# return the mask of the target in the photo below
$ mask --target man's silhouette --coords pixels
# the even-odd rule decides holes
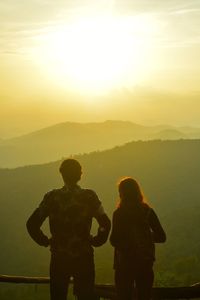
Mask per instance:
[[[93,253],[93,246],[96,247],[100,246],[106,242],[110,229],[110,221],[105,213],[102,205],[96,194],[93,190],[84,189],[77,185],[82,173],[80,163],[73,159],[68,159],[63,161],[60,167],[60,172],[64,181],[64,187],[50,191],[45,195],[43,200],[39,206],[30,217],[27,222],[27,228],[30,235],[37,244],[47,247],[50,246],[51,252],[50,275],[50,288],[51,300],[66,300],[70,277],[74,278],[74,291],[79,300],[87,300],[94,299],[94,285],[95,275]],[[44,234],[40,228],[47,216],[49,220],[50,231],[52,236],[50,239]],[[92,237],[90,234],[93,216],[97,221],[99,225],[97,236]]]

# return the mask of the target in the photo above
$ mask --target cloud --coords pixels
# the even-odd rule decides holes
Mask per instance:
[[[189,14],[200,13],[200,8],[184,8],[186,9],[181,9],[175,10],[172,12],[170,13],[173,15],[184,15]]]
[[[174,1],[174,5],[168,7],[168,11],[160,11],[155,14],[156,18],[162,21],[163,26],[162,31],[155,41],[158,47],[175,48],[186,48],[191,47],[191,48],[200,46],[200,30],[199,32],[200,24],[200,2],[190,1],[190,4],[184,4],[183,0],[182,5],[178,5],[178,1]]]
[[[0,33],[1,43],[0,41],[1,49],[1,54],[6,53],[21,53],[23,47],[24,49],[28,43],[29,45],[31,39],[54,26],[57,26],[62,23],[66,22],[72,14],[73,15],[77,11],[88,5],[92,2],[88,0],[79,1],[77,0],[73,0],[68,1],[64,0],[28,0],[30,1],[22,0],[0,0]]]

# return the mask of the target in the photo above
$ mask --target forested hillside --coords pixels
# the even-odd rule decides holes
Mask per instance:
[[[200,187],[199,183],[200,173],[200,140],[184,140],[180,141],[170,141],[132,142],[120,147],[116,147],[110,151],[96,152],[75,157],[83,164],[83,177],[80,185],[94,189],[101,199],[106,210],[111,217],[117,201],[117,190],[116,183],[119,178],[125,176],[132,176],[139,180],[147,199],[158,214],[167,234],[167,243],[157,247],[156,284],[163,285],[187,285],[200,281],[200,216]],[[28,217],[40,202],[45,192],[62,185],[62,181],[58,171],[60,161],[57,162],[14,169],[0,169],[0,186],[1,194],[0,201],[1,207],[0,230],[1,237],[0,250],[0,257],[1,273],[23,275],[48,275],[49,250],[45,248],[40,247],[31,240],[26,231],[25,224]],[[113,279],[112,264],[112,257],[113,251],[109,243],[96,251],[97,282],[111,283]]]

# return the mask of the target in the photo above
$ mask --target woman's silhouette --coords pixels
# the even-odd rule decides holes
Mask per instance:
[[[144,197],[137,181],[130,177],[128,177],[121,180],[118,187],[119,191],[120,201],[118,207],[113,214],[112,233],[111,231],[110,241],[115,250],[114,258],[115,282],[118,300],[130,300],[133,296],[133,286],[135,286],[137,291],[137,298],[140,300],[149,300],[151,296],[151,291],[154,278],[153,267],[153,263],[155,259],[155,248],[154,243],[160,243],[165,242],[166,236],[157,216],[152,208],[144,201]]]

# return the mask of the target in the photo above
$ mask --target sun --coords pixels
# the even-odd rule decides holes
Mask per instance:
[[[112,89],[125,85],[129,82],[136,83],[140,77],[141,69],[144,68],[147,54],[149,54],[149,32],[152,22],[143,17],[138,18],[101,15],[97,15],[73,20],[65,24],[51,28],[38,38],[38,46],[34,51],[33,55],[42,68],[53,80],[67,89],[76,90],[80,92],[93,93],[99,94],[107,92]]]

